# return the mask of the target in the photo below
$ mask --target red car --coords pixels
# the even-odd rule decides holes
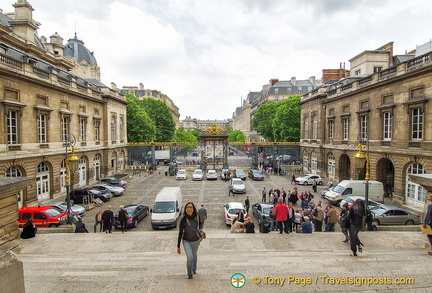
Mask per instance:
[[[67,213],[61,211],[57,208],[49,206],[33,206],[31,207],[23,207],[18,210],[19,214],[19,227],[23,227],[29,218],[33,219],[33,224],[37,227],[57,227],[65,223],[67,219]]]

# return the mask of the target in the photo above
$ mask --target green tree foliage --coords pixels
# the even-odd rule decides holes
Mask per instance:
[[[300,141],[300,125],[301,109],[299,103],[301,100],[301,96],[291,96],[291,97],[283,101],[277,109],[272,123],[273,127],[273,136],[276,141],[281,141],[296,142]]]
[[[265,138],[271,141],[275,140],[274,139],[273,122],[277,110],[281,103],[273,103],[269,104],[264,104],[259,107],[252,121],[252,124],[256,131],[257,131]]]
[[[246,141],[246,137],[242,131],[240,130],[234,130],[236,131],[231,131],[229,134],[228,141],[231,142],[244,142]]]
[[[126,98],[128,103],[127,108],[127,136],[128,142],[150,142],[155,139],[156,129],[155,125],[153,121],[147,113],[141,106],[138,99],[134,96],[130,94],[126,94]]]
[[[196,143],[198,140],[196,136],[194,135],[192,131],[185,131],[185,130],[182,126],[175,131],[173,139],[181,145],[182,141],[184,143]],[[191,151],[195,149],[197,147],[195,146],[188,146],[185,148],[189,151]]]
[[[147,113],[153,121],[156,127],[156,136],[155,141],[160,142],[168,142],[172,140],[174,135],[175,129],[175,122],[171,114],[170,110],[166,104],[161,101],[150,98],[147,98],[139,101],[142,106]]]

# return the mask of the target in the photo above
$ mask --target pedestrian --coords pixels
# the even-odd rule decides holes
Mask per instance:
[[[317,183],[315,178],[312,184],[313,192],[316,193],[317,193]]]
[[[262,219],[259,223],[259,232],[262,233],[269,233],[271,230],[271,225],[269,221],[268,220],[264,214],[262,217]]]
[[[86,227],[84,222],[82,222],[82,218],[80,217],[78,217],[78,220],[76,224],[75,222],[75,233],[89,233]]]
[[[265,203],[266,201],[266,193],[267,195],[265,187],[263,187],[262,192],[262,201],[261,202]]]
[[[202,226],[201,225],[201,229],[203,229],[204,225],[205,220],[206,222],[207,216],[207,211],[204,207],[204,204],[201,204],[200,210],[199,208],[198,211],[199,220]]]
[[[365,226],[363,221],[366,214],[366,209],[363,200],[357,199],[353,204],[349,211],[350,226],[349,229],[350,243],[350,247],[352,252],[351,256],[357,256],[357,251],[362,252],[363,245],[360,240],[358,236],[359,231]]]
[[[242,210],[240,209],[238,209],[236,215],[237,213],[237,217],[238,221],[242,222],[243,224],[245,221],[245,216]]]
[[[279,198],[278,200],[278,204],[275,206],[274,211],[275,218],[278,223],[279,232],[281,235],[284,231],[287,235],[289,233],[288,224],[288,213],[289,211],[287,206],[283,203],[283,199]]]
[[[423,228],[426,228],[426,225],[432,226],[432,204],[431,202],[428,206],[426,215],[424,219],[423,226]],[[430,243],[430,249],[428,252],[429,255],[432,255],[432,234],[427,234],[428,239]],[[431,193],[429,198],[432,203],[432,193]]]
[[[251,217],[250,216],[244,225],[245,227],[245,233],[255,233],[254,227],[255,228],[253,221]]]
[[[282,189],[281,194],[283,199],[283,203],[286,204],[287,204],[286,197],[287,199],[287,194],[283,188]]]
[[[293,173],[291,177],[291,184],[294,184],[295,186],[296,182],[295,180],[296,180],[295,174]]]
[[[249,214],[250,202],[249,196],[247,196],[245,200],[245,205],[246,213]]]
[[[23,239],[27,239],[35,237],[37,232],[37,229],[33,223],[33,222],[32,218],[29,218],[26,223],[25,225],[24,223],[23,229],[20,235],[21,238]]]
[[[344,203],[342,207],[342,210],[340,214],[339,221],[341,231],[345,237],[345,238],[346,239],[341,242],[348,243],[349,241],[349,227],[350,223],[349,216],[349,208],[347,203]]]
[[[102,215],[102,210],[99,210],[97,214],[95,216],[94,233],[96,233],[97,227],[99,225],[100,225],[100,229],[99,229],[100,231],[98,232],[102,232],[103,228]]]
[[[309,217],[305,216],[301,221],[300,228],[295,231],[298,233],[312,233],[312,225],[310,221]]]
[[[102,213],[103,229],[104,232],[108,233],[112,233],[112,227],[114,216],[113,212],[112,211],[112,207],[108,205],[107,210],[106,210]]]
[[[192,202],[188,202],[185,207],[182,219],[180,220],[179,229],[177,248],[177,253],[181,254],[180,243],[181,241],[187,258],[186,266],[187,268],[188,279],[193,279],[193,274],[196,274],[197,266],[197,254],[200,243],[200,238],[199,234],[200,230],[200,224],[197,210],[195,206]]]
[[[289,232],[293,232],[293,221],[295,217],[295,211],[291,202],[290,204],[289,202],[288,207],[288,224]]]
[[[232,196],[235,196],[233,189],[232,180],[229,185],[229,191],[228,195],[229,197],[232,193]]]
[[[314,228],[315,232],[322,232],[322,226],[324,218],[324,212],[321,206],[321,202],[319,202],[312,212],[313,218],[314,216]]]
[[[241,222],[237,219],[239,218],[234,218],[231,224],[230,234],[231,233],[244,233],[245,231],[245,227],[244,223]]]
[[[334,232],[335,230],[335,224],[337,223],[338,219],[338,215],[336,209],[332,206],[329,205],[329,209],[327,213],[327,221],[325,229],[325,232]]]
[[[119,209],[120,209],[118,213],[118,220],[120,224],[122,232],[123,233],[125,232],[127,224],[127,220],[129,216],[126,210],[125,210],[123,205],[120,205]]]

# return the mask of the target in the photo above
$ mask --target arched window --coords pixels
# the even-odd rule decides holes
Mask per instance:
[[[15,167],[9,167],[11,168],[7,169],[6,173],[6,177],[22,177],[21,172],[18,168],[14,166]]]
[[[328,156],[328,170],[327,170],[329,178],[334,178],[335,174],[335,157],[333,153],[329,153]]]
[[[318,166],[317,157],[317,153],[314,151],[312,151],[311,154],[311,169],[313,173],[316,173]]]

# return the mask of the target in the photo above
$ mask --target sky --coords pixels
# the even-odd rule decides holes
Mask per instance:
[[[113,81],[119,88],[123,86],[138,86],[141,82],[146,89],[158,90],[170,97],[179,108],[181,120],[188,116],[199,119],[230,119],[237,106],[241,106],[250,91],[259,91],[270,79],[289,80],[293,77],[302,80],[314,76],[321,80],[323,69],[339,68],[341,62],[345,62],[345,68],[349,69],[349,59],[366,50],[373,50],[389,42],[394,42],[394,54],[403,54],[431,40],[432,0],[391,1],[385,0],[191,0],[27,0],[34,7],[33,18],[40,23],[38,34],[47,38],[56,32],[63,37],[65,43],[76,35],[94,55],[101,69],[101,81],[109,87]],[[15,0],[2,0],[0,6],[3,12],[12,12]]]

